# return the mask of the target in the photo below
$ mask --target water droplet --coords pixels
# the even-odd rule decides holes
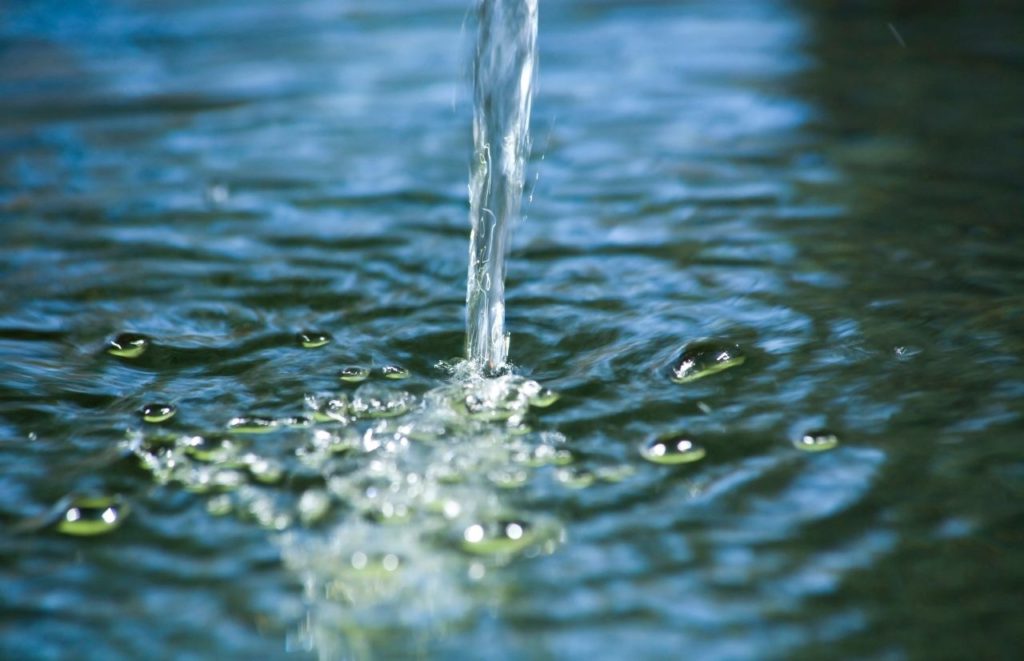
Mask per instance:
[[[148,404],[141,409],[142,417],[145,422],[154,423],[159,423],[171,419],[176,413],[176,408],[170,404]]]
[[[299,517],[303,524],[307,525],[311,525],[319,521],[327,514],[330,504],[330,497],[325,491],[318,489],[311,489],[304,492],[299,499],[297,507]]]
[[[595,475],[591,472],[583,469],[575,468],[562,468],[555,473],[558,481],[567,487],[575,489],[582,489],[591,486],[595,480]]]
[[[74,498],[67,507],[57,524],[57,531],[67,535],[80,536],[92,536],[107,533],[117,528],[128,514],[130,509],[119,496],[87,496]]]
[[[461,547],[470,553],[489,555],[515,553],[531,545],[534,541],[533,528],[531,524],[526,521],[517,519],[500,519],[494,521],[475,523],[465,528],[463,532]]]
[[[687,383],[745,363],[746,357],[739,345],[706,341],[687,344],[680,356],[671,369],[671,379],[676,383]]]
[[[368,377],[370,372],[368,368],[357,366],[350,366],[344,368],[341,372],[339,378],[343,381],[351,383],[359,383],[365,381]]]
[[[805,433],[802,437],[794,441],[794,446],[798,449],[809,452],[817,452],[826,451],[835,448],[839,443],[839,439],[836,434],[825,430],[817,430]]]
[[[242,416],[233,418],[228,423],[228,429],[234,433],[251,434],[266,433],[274,430],[278,425],[275,419],[259,416]]]
[[[150,344],[150,340],[147,336],[137,333],[126,332],[118,335],[109,342],[107,352],[112,355],[124,358],[136,358],[142,355],[146,351]]]
[[[331,335],[323,332],[306,330],[298,333],[297,338],[299,343],[303,348],[310,349],[314,349],[322,347],[333,341]]]
[[[661,464],[679,464],[695,462],[703,458],[706,454],[705,448],[687,439],[674,437],[667,439],[657,439],[647,444],[641,451],[642,456],[649,461]]]

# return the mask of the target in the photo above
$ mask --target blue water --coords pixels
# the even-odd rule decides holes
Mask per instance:
[[[410,658],[1008,658],[1021,646],[1024,342],[1020,218],[1024,208],[1024,56],[1021,11],[1009,2],[634,1],[572,0],[541,3],[533,140],[521,221],[512,226],[506,302],[512,366],[562,398],[523,414],[529,434],[502,421],[451,422],[458,433],[383,451],[364,445],[388,434],[366,417],[244,435],[226,429],[235,416],[308,417],[307,394],[358,392],[337,377],[344,366],[402,366],[410,378],[390,382],[374,372],[363,391],[425,399],[462,378],[436,366],[464,352],[474,28],[467,2],[27,2],[16,0],[0,13],[0,659]],[[463,502],[535,523],[546,542],[499,559],[465,549],[466,524],[424,512],[391,524],[365,514],[377,496],[349,488],[385,462],[387,480],[443,471],[451,448],[485,464],[519,443],[557,445],[573,462],[528,467],[518,487],[465,468]],[[246,489],[199,492],[191,477],[161,482],[130,443],[162,432],[173,440],[227,434],[257,457],[281,462],[283,478],[265,485],[243,471]],[[131,508],[118,529],[82,538],[57,531],[52,509],[71,493],[119,494]],[[669,378],[683,346],[700,339],[741,346],[745,362],[685,384]],[[707,450],[703,460],[670,466],[645,460],[644,445],[664,435],[686,436]],[[353,430],[364,444],[310,467],[300,455],[317,430]],[[108,341],[128,330],[150,336],[153,344],[136,360],[109,355]],[[304,525],[299,500],[310,490],[331,496],[325,517]],[[818,429],[839,437],[834,449],[806,453],[793,444]],[[159,426],[141,421],[140,409],[160,401],[175,404],[178,415]],[[377,573],[337,574],[361,547]],[[299,347],[297,332],[326,331],[334,340],[318,350]]]

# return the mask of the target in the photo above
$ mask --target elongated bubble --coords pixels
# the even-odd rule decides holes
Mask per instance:
[[[505,330],[505,280],[510,224],[519,214],[526,160],[530,149],[529,125],[536,56],[537,19],[537,0],[481,0],[478,12],[479,23],[473,75],[474,90],[473,153],[469,186],[471,234],[467,291],[467,358],[478,367],[496,371],[505,365],[508,352],[508,336]]]

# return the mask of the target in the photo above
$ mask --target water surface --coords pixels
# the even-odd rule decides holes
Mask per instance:
[[[337,377],[345,366],[402,366],[410,378],[364,382],[418,398],[453,381],[436,363],[463,353],[472,100],[468,73],[473,41],[465,2],[138,2],[12,2],[0,9],[0,523],[0,656],[7,658],[309,658],[369,650],[377,658],[894,658],[1007,657],[1020,648],[1024,510],[1022,273],[1024,24],[1014,3],[804,2],[551,2],[540,6],[539,73],[523,221],[513,225],[506,297],[511,364],[562,397],[525,418],[535,433],[562,434],[573,464],[530,467],[518,488],[478,485],[471,494],[565,531],[551,549],[497,563],[430,536],[418,521],[388,526],[339,503],[320,524],[217,513],[215,495],[161,482],[120,449],[129,433],[165,429],[176,438],[222,430],[237,416],[303,417],[307,394],[356,391]],[[384,581],[341,580],[374,588],[342,598],[324,591],[338,553],[362,539],[394,545],[419,564],[411,582],[438,601],[397,600]],[[70,536],[52,528],[14,534],[70,493],[120,494],[131,509],[117,529],[95,537]],[[298,427],[240,436],[261,457],[285,462],[286,478],[259,487],[291,515],[316,481],[294,453],[317,429]],[[686,344],[704,339],[742,347],[744,363],[693,381],[673,384],[670,368]],[[688,438],[706,450],[699,461],[666,465],[645,460],[647,444],[664,436]],[[135,360],[107,354],[108,341],[125,331],[146,334],[153,343]],[[139,411],[166,402],[177,410],[165,423],[145,423]],[[799,446],[805,435],[839,438],[836,447],[812,453]],[[491,430],[506,440],[505,422],[477,422],[467,448]],[[331,334],[324,347],[303,348],[302,332]],[[343,458],[331,471],[370,469]],[[416,467],[445,465],[429,452]],[[618,481],[584,477],[618,469]]]

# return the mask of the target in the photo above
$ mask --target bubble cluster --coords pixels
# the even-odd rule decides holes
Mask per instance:
[[[351,413],[358,418],[381,418],[398,416],[407,413],[415,402],[415,398],[407,393],[390,389],[381,384],[373,383],[366,383],[359,386],[352,395],[350,406]]]
[[[304,415],[270,416],[238,415],[217,430],[174,434],[149,424],[131,433],[125,443],[157,483],[174,485],[203,497],[210,516],[231,516],[279,533],[284,563],[308,579],[311,602],[330,608],[342,602],[355,619],[389,603],[389,612],[402,613],[411,600],[432,599],[428,608],[456,608],[463,597],[458,581],[482,581],[489,569],[523,557],[553,552],[564,539],[564,530],[554,519],[514,504],[535,484],[581,490],[614,475],[577,466],[565,436],[555,431],[533,431],[534,409],[552,403],[558,396],[535,381],[509,374],[494,378],[465,374],[419,395],[408,392],[382,368],[354,387],[342,386],[343,392],[319,392],[306,395]],[[272,439],[253,435],[272,431]]]

